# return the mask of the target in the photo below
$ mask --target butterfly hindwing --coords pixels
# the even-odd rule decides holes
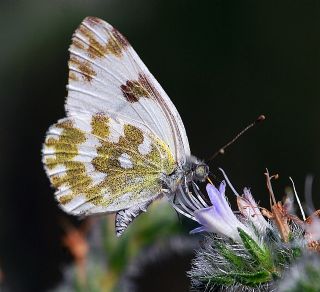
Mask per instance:
[[[185,156],[190,154],[189,144],[181,118],[174,105],[125,38],[112,26],[100,19],[93,17],[87,17],[75,32],[73,36],[70,48],[68,95],[66,103],[66,108],[69,116],[76,116],[82,112],[88,112],[92,114],[103,112],[114,118],[119,118],[128,123],[144,125],[160,139],[168,145],[177,161],[183,162]]]
[[[50,128],[47,134],[43,150],[43,160],[48,175],[52,184],[57,190],[55,195],[61,206],[66,212],[77,215],[110,212],[126,209],[151,201],[161,193],[161,175],[165,174],[169,175],[176,168],[176,163],[168,146],[152,133],[146,130],[119,120],[115,120],[105,114],[82,114],[74,118],[70,117],[61,120]]]

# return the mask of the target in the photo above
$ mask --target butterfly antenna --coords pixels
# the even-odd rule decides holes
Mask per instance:
[[[265,120],[265,116],[264,115],[260,115],[255,121],[248,125],[241,131],[230,141],[222,147],[216,152],[208,159],[207,158],[207,162],[211,161],[217,157],[218,155],[223,154],[225,153],[225,149],[229,147],[232,144],[240,137],[251,128],[255,126],[258,123]]]

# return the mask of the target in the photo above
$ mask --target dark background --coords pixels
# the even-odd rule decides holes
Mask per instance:
[[[304,198],[304,181],[308,172],[316,176],[313,191],[315,203],[319,206],[320,156],[320,134],[320,2],[304,0],[298,1],[227,1],[209,0],[205,1],[97,0],[77,1],[49,0],[5,1],[0,1],[0,136],[0,175],[1,179],[0,208],[0,265],[5,275],[5,281],[12,291],[42,291],[56,284],[61,278],[59,268],[65,256],[58,239],[62,232],[57,223],[59,211],[42,166],[40,153],[46,130],[53,123],[65,116],[63,104],[66,93],[68,49],[72,33],[86,15],[97,16],[111,23],[126,36],[146,64],[170,96],[180,113],[186,127],[193,155],[203,158],[208,157],[243,127],[262,113],[266,115],[267,120],[243,137],[222,156],[212,163],[211,170],[216,173],[219,166],[223,167],[238,190],[245,186],[250,186],[256,198],[267,208],[268,200],[263,172],[267,166],[271,172],[280,174],[280,180],[274,183],[278,198],[282,197],[285,186],[289,185],[288,176],[293,176],[299,195]]]

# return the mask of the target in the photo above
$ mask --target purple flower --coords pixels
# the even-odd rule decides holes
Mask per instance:
[[[193,214],[195,219],[199,222],[202,226],[192,231],[192,233],[203,231],[213,232],[223,236],[231,238],[236,241],[241,241],[237,228],[240,228],[246,232],[247,234],[256,239],[256,237],[250,229],[240,222],[231,209],[226,199],[225,194],[226,183],[223,181],[220,185],[218,190],[214,185],[208,184],[206,188],[209,197],[212,204],[212,206],[195,210]]]

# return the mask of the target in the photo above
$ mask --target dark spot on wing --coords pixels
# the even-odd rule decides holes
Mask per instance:
[[[94,17],[88,17],[79,27],[76,31],[75,35],[72,41],[72,43],[75,47],[85,49],[85,48],[81,42],[88,45],[86,49],[89,56],[94,59],[97,58],[101,58],[109,54],[111,54],[119,58],[122,56],[123,52],[129,44],[125,37],[121,35],[121,33],[108,24],[102,20]],[[99,35],[99,29],[101,34],[101,35],[105,40],[101,39]]]
[[[155,97],[157,100],[160,96],[160,94],[153,85],[145,74],[140,73],[138,79],[140,84],[145,88],[148,93],[149,97]]]
[[[89,23],[94,26],[95,25],[97,25],[102,23],[104,22],[100,19],[96,17],[90,16],[89,16],[85,18],[85,22]]]
[[[75,72],[69,71],[69,80],[78,81],[78,79]]]
[[[120,86],[120,87],[124,97],[131,103],[136,102],[142,97],[149,98],[149,94],[148,91],[140,81],[141,80],[129,80],[125,82],[127,83]]]
[[[113,28],[112,32],[114,37],[117,41],[120,46],[124,49],[128,46],[129,46],[129,42],[127,40],[117,29]]]
[[[73,56],[72,55],[69,61],[69,67],[72,65],[77,67],[82,76],[84,80],[90,82],[96,75],[96,73],[88,62],[84,61],[82,61]]]

